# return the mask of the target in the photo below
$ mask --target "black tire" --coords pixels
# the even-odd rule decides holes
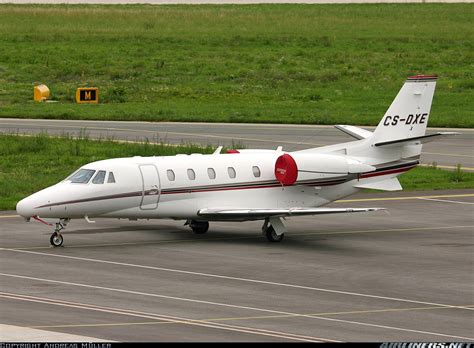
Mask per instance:
[[[204,234],[208,231],[209,227],[209,222],[205,221],[195,222],[197,221],[192,221],[190,224],[190,226],[192,230],[195,234]]]
[[[269,242],[280,242],[283,240],[284,236],[284,234],[277,235],[276,231],[274,229],[271,225],[266,229],[265,234],[266,237]]]
[[[63,242],[63,238],[61,234],[59,233],[53,233],[50,238],[50,244],[54,247],[58,247],[62,246]]]

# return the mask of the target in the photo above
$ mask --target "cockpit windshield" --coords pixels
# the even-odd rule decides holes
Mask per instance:
[[[80,169],[75,173],[65,180],[69,180],[72,183],[88,183],[96,171],[95,170],[87,169]]]
[[[103,184],[105,179],[106,173],[106,171],[100,170],[97,174],[92,181],[93,184]]]

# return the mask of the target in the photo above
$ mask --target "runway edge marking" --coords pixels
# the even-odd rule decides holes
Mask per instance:
[[[31,254],[52,257],[64,258],[69,259],[122,266],[168,272],[186,274],[205,277],[224,279],[245,282],[292,288],[314,291],[333,293],[350,296],[355,296],[402,302],[413,303],[458,309],[473,310],[472,308],[467,308],[445,304],[414,300],[390,297],[377,295],[367,294],[337,290],[312,287],[300,285],[268,281],[246,278],[234,277],[222,275],[173,269],[160,267],[141,265],[112,261],[79,257],[67,255],[59,255],[48,253],[22,250],[2,249],[6,251]]]
[[[65,285],[89,288],[110,291],[132,294],[135,295],[146,296],[191,302],[203,304],[255,311],[271,313],[292,315],[300,317],[316,319],[317,320],[330,321],[365,326],[409,332],[420,333],[425,335],[445,337],[469,340],[474,340],[474,338],[440,333],[430,332],[418,330],[368,323],[353,321],[331,318],[301,314],[254,307],[244,306],[222,303],[169,296],[157,294],[134,291],[121,289],[97,286],[86,284],[60,281],[56,280],[40,278],[3,273],[0,273],[1,276],[32,280],[61,284]]]
[[[114,314],[144,318],[148,319],[161,320],[170,324],[182,324],[200,326],[210,328],[227,330],[273,337],[282,338],[300,341],[313,342],[322,342],[326,341],[333,342],[340,342],[323,338],[286,333],[277,332],[269,330],[254,328],[218,323],[213,323],[202,320],[198,320],[186,318],[143,312],[117,308],[93,305],[81,303],[65,301],[55,299],[41,298],[32,296],[7,293],[0,293],[0,297],[18,300],[34,302],[80,309],[97,311]],[[78,286],[81,284],[73,283],[69,283]],[[49,280],[42,279],[45,281],[53,281]],[[59,282],[63,284],[68,282]]]
[[[304,315],[319,316],[346,315],[349,314],[370,314],[374,313],[397,312],[419,311],[432,310],[445,310],[451,308],[433,306],[431,307],[420,307],[398,308],[372,309],[374,310],[357,311],[310,313],[303,313]],[[169,323],[156,320],[157,321],[139,322],[124,322],[108,323],[86,324],[75,324],[51,325],[29,326],[32,328],[37,328],[41,329],[54,328],[83,327],[131,326],[136,325],[154,325],[167,324]],[[201,319],[200,320],[211,322],[233,321],[263,319],[272,319],[289,318],[296,317],[293,315],[269,315],[265,316],[230,317],[211,318]],[[474,305],[461,305],[458,307],[473,307]]]

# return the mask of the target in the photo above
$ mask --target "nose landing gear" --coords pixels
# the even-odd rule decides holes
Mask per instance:
[[[50,238],[50,244],[54,247],[58,247],[62,246],[63,242],[63,237],[60,231],[64,229],[70,220],[71,219],[60,219],[59,221],[55,223],[55,228],[53,233]]]
[[[50,239],[50,243],[53,247],[57,247],[62,246],[63,242],[63,237],[59,232],[55,232],[51,235]]]

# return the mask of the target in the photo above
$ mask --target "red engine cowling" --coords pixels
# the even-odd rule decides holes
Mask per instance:
[[[275,177],[281,184],[286,186],[294,184],[296,182],[298,175],[298,168],[296,163],[292,156],[288,154],[284,154],[277,158],[275,165]]]

